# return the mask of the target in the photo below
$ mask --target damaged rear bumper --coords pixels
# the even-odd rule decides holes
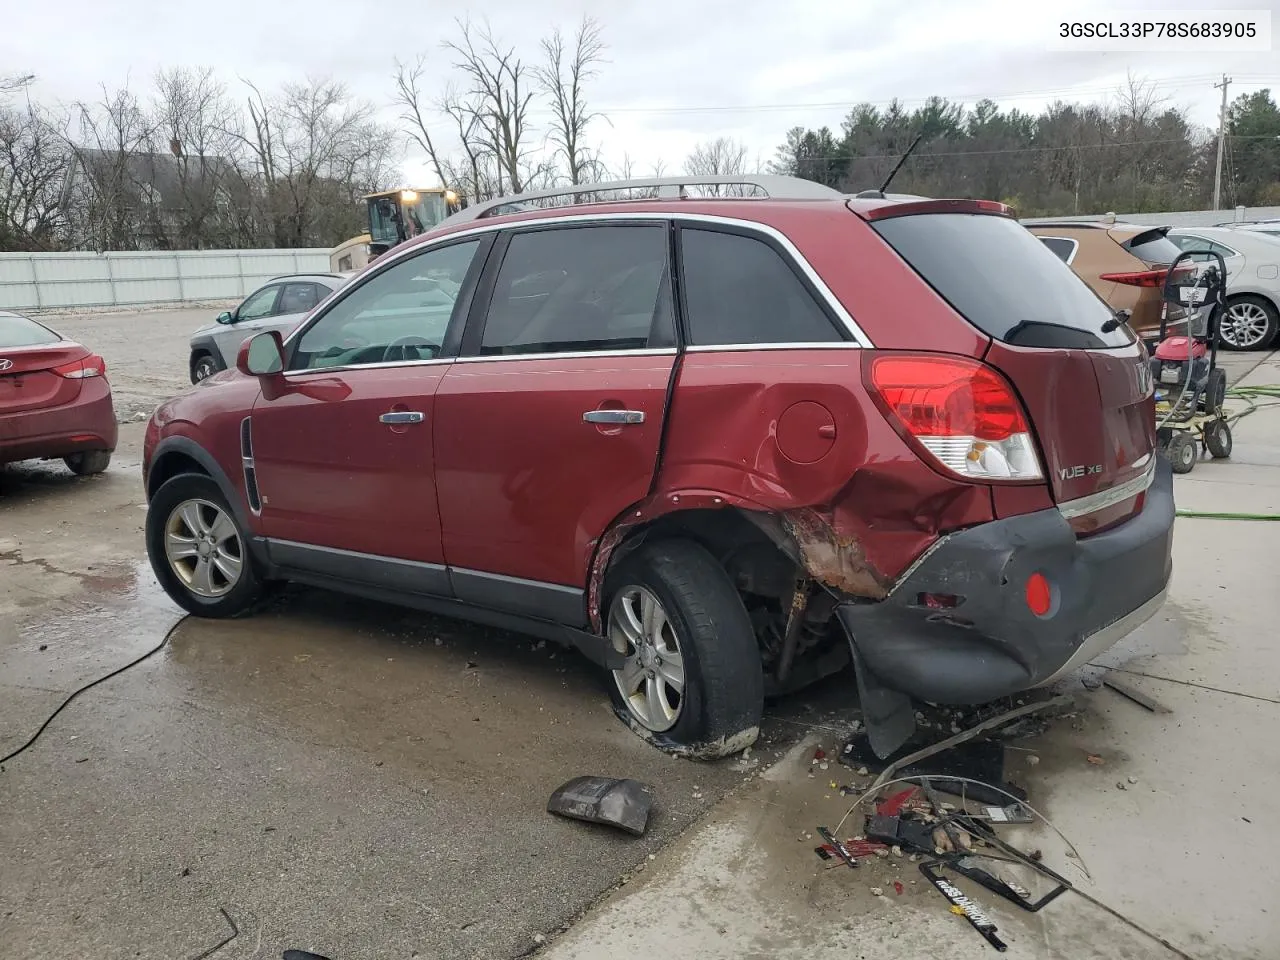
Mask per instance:
[[[1057,508],[991,522],[951,534],[939,543],[878,603],[841,603],[836,612],[850,639],[857,665],[873,674],[877,685],[919,700],[952,705],[978,704],[1053,682],[1097,656],[1159,611],[1170,579],[1174,507],[1172,473],[1165,460],[1159,458],[1141,513],[1117,527],[1079,540]],[[1040,573],[1051,585],[1051,607],[1039,617],[1028,606],[1026,584],[1033,573]],[[959,598],[958,605],[944,610],[922,603],[922,595],[949,595]]]

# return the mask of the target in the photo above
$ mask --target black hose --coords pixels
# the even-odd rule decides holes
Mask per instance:
[[[134,667],[160,651],[168,642],[177,629],[187,618],[188,614],[182,617],[171,626],[158,645],[125,665],[73,691],[46,719],[35,733],[24,744],[0,759],[0,772],[3,772],[3,765],[18,756],[32,746],[61,712],[80,694]]]

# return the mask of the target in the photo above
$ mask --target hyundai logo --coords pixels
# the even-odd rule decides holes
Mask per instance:
[[[4,371],[10,369],[13,365],[12,360],[0,358],[0,371]]]

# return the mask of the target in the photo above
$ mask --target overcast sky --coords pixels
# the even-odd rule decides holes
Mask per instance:
[[[1122,0],[1115,4],[1078,0],[1036,14],[1033,0],[668,0],[501,0],[448,4],[403,0],[221,0],[213,4],[188,0],[60,0],[55,4],[8,2],[0,38],[0,74],[33,73],[39,78],[32,95],[48,103],[94,97],[100,83],[145,88],[158,67],[213,65],[235,91],[242,76],[268,87],[309,74],[339,77],[358,95],[389,105],[394,61],[427,54],[432,78],[442,86],[451,75],[450,54],[439,47],[441,39],[455,34],[453,16],[487,17],[496,35],[537,58],[538,40],[557,25],[570,32],[585,12],[602,24],[608,59],[589,91],[592,105],[610,117],[590,134],[615,164],[628,152],[641,176],[660,158],[674,172],[697,141],[725,134],[745,141],[755,155],[768,159],[790,125],[837,125],[852,103],[900,98],[911,106],[934,94],[970,102],[982,96],[1033,111],[1052,99],[1095,100],[1114,92],[1129,70],[1158,83],[1160,92],[1198,123],[1216,126],[1219,94],[1211,85],[1223,71],[1232,76],[1231,96],[1269,86],[1280,92],[1280,46],[1267,52],[1135,53],[1049,52],[1054,25],[1060,20],[1100,17],[1136,19],[1143,10],[1267,10],[1280,30],[1280,0]],[[415,181],[425,180],[425,163],[408,153],[404,173]]]

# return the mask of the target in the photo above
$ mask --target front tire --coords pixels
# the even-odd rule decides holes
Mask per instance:
[[[763,707],[763,668],[749,616],[730,578],[709,552],[692,541],[673,539],[649,544],[623,560],[606,580],[606,630],[614,649],[629,658],[623,668],[612,672],[609,685],[615,711],[635,732],[666,751],[699,759],[714,759],[742,751],[757,739]]]
[[[217,484],[207,475],[185,473],[167,480],[150,500],[146,523],[146,545],[151,566],[162,587],[173,601],[193,615],[210,618],[236,617],[250,611],[263,594],[264,587],[248,547],[249,533],[241,527]]]
[[[195,384],[225,369],[215,357],[205,351],[194,355],[191,362],[191,382]]]
[[[66,456],[63,461],[71,471],[78,476],[88,476],[102,473],[106,471],[112,458],[112,451],[84,451]]]
[[[1196,440],[1191,433],[1180,431],[1173,435],[1168,444],[1167,453],[1174,474],[1186,474],[1191,472],[1196,463],[1198,453]]]

